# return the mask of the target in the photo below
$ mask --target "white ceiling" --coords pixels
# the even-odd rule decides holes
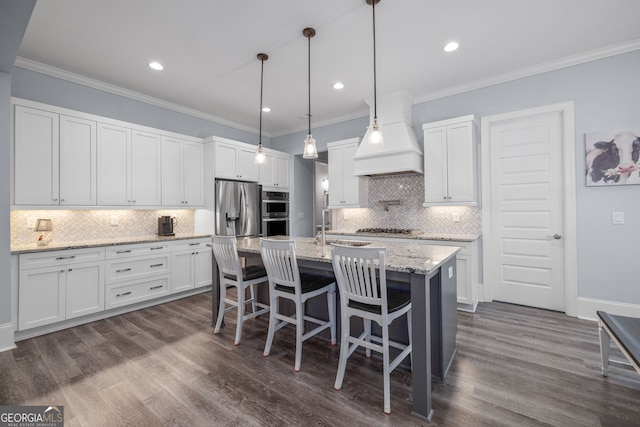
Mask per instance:
[[[275,136],[303,130],[307,127],[307,40],[302,34],[303,27],[315,27],[317,34],[311,39],[313,127],[366,115],[373,90],[372,8],[362,0],[55,0],[37,2],[20,49],[17,64],[60,74],[60,70],[95,81],[153,98],[159,103],[253,131],[258,129],[260,70],[259,51],[270,55],[264,66],[264,102],[273,112],[263,114],[263,132]],[[399,90],[407,91],[416,102],[629,50],[640,49],[640,0],[382,0],[376,7],[376,28],[378,97]],[[445,54],[441,48],[452,39],[462,46],[455,53]],[[146,63],[156,59],[166,66],[163,72],[153,72]],[[340,80],[346,85],[342,92],[332,89],[333,82]]]

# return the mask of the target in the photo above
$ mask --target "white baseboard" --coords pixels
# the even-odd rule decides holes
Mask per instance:
[[[11,323],[0,325],[0,352],[10,350],[16,348],[14,340],[14,336],[15,326]]]
[[[611,301],[578,297],[578,317],[582,319],[593,320],[597,320],[596,310],[605,311],[612,314],[631,317],[636,317],[640,318],[640,305],[630,304]]]

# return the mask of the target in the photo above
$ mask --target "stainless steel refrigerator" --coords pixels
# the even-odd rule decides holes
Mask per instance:
[[[222,236],[253,237],[259,236],[261,232],[260,197],[260,186],[256,183],[218,180],[215,183],[215,233]]]

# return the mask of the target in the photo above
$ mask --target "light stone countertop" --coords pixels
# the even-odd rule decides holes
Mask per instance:
[[[385,247],[387,251],[385,268],[389,271],[423,274],[430,274],[455,255],[461,248],[454,246],[445,246],[399,242],[372,242],[368,247]],[[294,239],[296,243],[296,258],[303,260],[331,263],[331,247],[328,243],[323,251],[322,245],[318,244],[315,238],[300,237]],[[253,253],[260,253],[260,238],[249,238],[247,239],[238,239],[237,244],[238,250]],[[280,240],[288,237],[275,237]]]
[[[44,246],[38,246],[35,242],[27,244],[17,245],[11,245],[11,255],[18,254],[32,253],[36,252],[86,248],[104,246],[111,246],[132,244],[153,243],[166,242],[180,240],[202,238],[210,238],[212,235],[207,235],[188,233],[183,233],[172,236],[165,236],[151,235],[126,238],[102,239],[82,241],[62,242],[52,242]]]
[[[405,239],[422,240],[458,241],[463,242],[472,242],[478,239],[482,235],[478,234],[447,234],[443,233],[437,234],[429,234],[425,233],[421,234],[402,234],[380,233],[359,233],[354,230],[327,230],[325,235],[339,235],[361,237],[372,237],[395,238]]]

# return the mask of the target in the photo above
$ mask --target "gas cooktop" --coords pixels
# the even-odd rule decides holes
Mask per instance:
[[[362,228],[357,230],[356,229],[356,233],[365,233],[388,234],[398,234],[413,235],[422,234],[421,230],[410,229],[390,228]]]

